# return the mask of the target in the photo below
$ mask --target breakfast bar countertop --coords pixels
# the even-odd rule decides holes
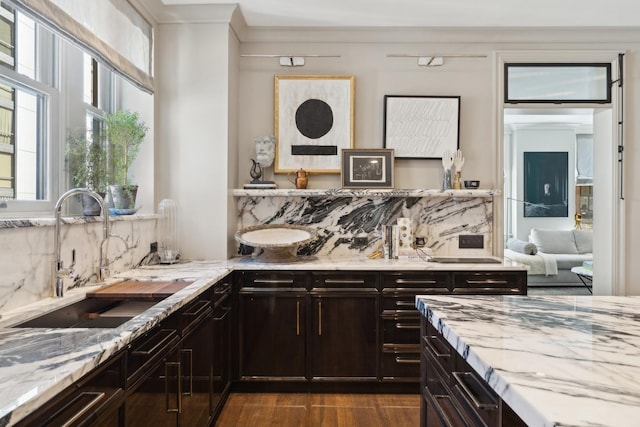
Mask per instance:
[[[491,387],[529,426],[637,426],[640,413],[640,298],[608,296],[555,296],[541,297],[495,296],[416,296],[416,307],[469,364]]]
[[[123,280],[142,280],[161,281],[182,280],[193,281],[188,286],[154,305],[144,312],[116,328],[93,329],[73,328],[64,329],[52,328],[12,328],[11,326],[38,315],[83,299],[88,292],[96,291],[100,286],[90,286],[68,290],[63,298],[48,298],[18,309],[1,313],[0,324],[0,425],[11,425],[23,418],[124,347],[165,318],[193,300],[212,285],[235,270],[293,270],[358,271],[495,270],[526,270],[524,266],[505,260],[489,264],[445,264],[429,262],[419,259],[394,260],[334,257],[302,257],[297,261],[289,263],[266,263],[258,262],[249,257],[217,261],[189,261],[168,265],[144,266],[116,275],[104,284],[108,285]]]

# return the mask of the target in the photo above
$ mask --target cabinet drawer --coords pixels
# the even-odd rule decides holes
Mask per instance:
[[[420,339],[420,320],[419,316],[407,315],[408,316],[391,315],[385,316],[386,310],[383,314],[383,342],[393,344],[411,344],[419,347]]]
[[[150,369],[154,368],[156,363],[169,353],[179,343],[179,337],[175,329],[156,329],[135,341],[127,353],[127,387],[131,386],[139,379],[145,375]]]
[[[378,279],[379,275],[376,273],[348,273],[341,272],[337,273],[316,273],[312,274],[312,284],[313,288],[364,288],[377,291],[378,289]]]
[[[472,420],[475,425],[497,425],[499,417],[499,410],[498,397],[484,385],[474,372],[452,372],[452,393],[459,406],[463,408],[468,417]]]
[[[448,295],[449,293],[448,289],[444,288],[439,288],[435,289],[427,288],[401,289],[397,288],[384,288],[382,292],[383,300],[383,310],[406,310],[418,312],[415,303],[415,299],[416,295]]]
[[[181,336],[185,337],[201,322],[212,314],[213,310],[211,306],[211,301],[207,299],[199,299],[188,306],[184,311],[180,313],[180,326]]]
[[[516,272],[453,272],[454,282],[453,294],[472,294],[476,295],[481,294],[526,294],[526,275],[523,282],[523,274]]]
[[[290,272],[284,271],[270,272],[262,271],[260,272],[242,272],[240,275],[240,287],[243,288],[249,287],[262,288],[284,288],[295,287],[306,288],[306,273],[302,272]]]
[[[420,351],[419,344],[383,344],[382,365],[382,375],[384,379],[403,378],[409,378],[416,381],[419,377],[420,371]]]
[[[445,294],[449,292],[451,283],[450,274],[446,272],[400,272],[396,273],[383,273],[383,288],[412,288],[434,289],[439,289],[442,291],[433,293],[441,293]]]
[[[431,394],[428,390],[424,390],[423,395],[424,403],[426,407],[426,419],[424,420],[427,426],[432,426],[467,427],[468,425],[455,404],[452,398],[446,394],[442,395],[438,394]]]

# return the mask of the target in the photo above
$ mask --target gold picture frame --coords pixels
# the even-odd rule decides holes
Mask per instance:
[[[276,75],[274,82],[274,133],[276,137],[276,151],[274,165],[274,173],[289,173],[302,169],[314,173],[337,174],[341,172],[341,150],[354,147],[354,95],[355,77],[351,75]]]

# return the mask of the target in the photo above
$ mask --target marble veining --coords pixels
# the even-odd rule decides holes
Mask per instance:
[[[190,302],[216,282],[235,270],[346,270],[385,271],[441,269],[445,270],[492,269],[523,269],[524,267],[506,260],[501,264],[442,264],[417,260],[371,260],[359,258],[329,257],[325,258],[313,257],[302,262],[278,264],[257,262],[249,257],[219,261],[197,261],[181,262],[171,265],[157,265],[141,266],[114,276],[107,284],[121,280],[189,280],[193,283],[116,328],[110,329],[11,329],[10,326],[44,313],[82,299],[88,290],[94,290],[97,286],[72,289],[62,298],[47,298],[12,311],[5,311],[0,321],[0,425],[11,425],[23,418],[60,392],[165,318]]]
[[[326,190],[233,190],[237,199],[238,229],[265,224],[289,224],[313,227],[317,232],[317,238],[299,249],[300,255],[339,256],[351,256],[371,253],[383,240],[384,225],[395,224],[399,217],[412,218],[414,235],[426,238],[426,246],[439,256],[458,254],[458,235],[463,234],[483,235],[485,244],[483,249],[467,250],[468,256],[487,255],[492,254],[493,212],[493,197],[500,192],[495,190],[358,190],[330,189]],[[364,234],[368,235],[367,244],[356,244],[354,236]]]
[[[447,340],[529,426],[637,426],[640,411],[640,297],[575,296],[523,297],[506,296],[480,297],[417,296],[415,305],[443,335]]]

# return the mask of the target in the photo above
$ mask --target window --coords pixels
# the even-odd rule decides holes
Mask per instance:
[[[592,64],[570,63],[555,63],[551,64],[537,63],[506,63],[505,68],[505,103],[547,103],[551,102],[560,103],[611,103],[611,63]]]

